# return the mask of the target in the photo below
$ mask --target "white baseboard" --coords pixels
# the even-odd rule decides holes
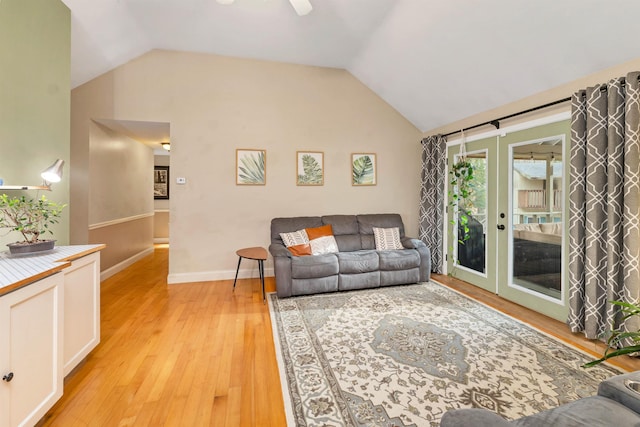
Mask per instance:
[[[154,244],[162,244],[169,243],[169,238],[167,237],[163,238],[154,238],[153,241]]]
[[[105,270],[100,273],[100,277],[101,281],[102,281],[110,277],[123,270],[137,261],[148,255],[152,254],[154,252],[154,248],[152,247],[144,250],[121,262]]]
[[[235,278],[236,270],[224,270],[222,271],[208,271],[188,273],[179,273],[169,274],[167,280],[169,284],[174,284],[206,281],[227,280],[232,280]],[[238,273],[238,279],[255,278],[259,278],[259,273],[257,267],[250,269],[240,269]],[[273,276],[274,274],[273,268],[265,268],[265,277]]]

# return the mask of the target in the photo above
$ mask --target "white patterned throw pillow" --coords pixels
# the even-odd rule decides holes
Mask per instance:
[[[331,253],[336,253],[339,251],[338,248],[337,243],[333,234],[328,236],[324,236],[313,239],[310,241],[311,249],[313,255],[317,255]]]
[[[388,228],[379,228],[373,227],[373,231],[376,249],[377,250],[391,250],[404,249],[400,239],[399,229],[398,227]]]
[[[309,240],[305,229],[304,229],[293,232],[285,233],[280,233],[280,237],[281,237],[286,247],[296,246],[303,244],[308,244]]]

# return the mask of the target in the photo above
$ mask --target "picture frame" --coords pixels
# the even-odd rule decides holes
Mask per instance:
[[[353,186],[373,186],[377,185],[377,159],[375,153],[351,153],[351,178]]]
[[[262,149],[236,149],[236,185],[266,185],[266,150]]]
[[[169,166],[154,166],[154,199],[169,199],[170,178],[169,173]]]
[[[301,186],[320,186],[324,185],[324,152],[316,151],[296,151],[296,185]]]

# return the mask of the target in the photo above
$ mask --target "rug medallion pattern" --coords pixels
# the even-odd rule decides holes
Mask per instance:
[[[436,283],[429,282],[415,285],[281,299],[269,294],[274,329],[279,339],[281,356],[291,401],[293,422],[298,426],[437,426],[442,415],[449,409],[463,407],[487,408],[509,419],[518,418],[596,393],[599,382],[619,372],[603,365],[586,370],[580,367],[589,357],[519,322]]]

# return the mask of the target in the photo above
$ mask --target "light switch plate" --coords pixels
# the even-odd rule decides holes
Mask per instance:
[[[184,177],[177,177],[176,179],[176,183],[181,185],[186,184],[186,178]]]

